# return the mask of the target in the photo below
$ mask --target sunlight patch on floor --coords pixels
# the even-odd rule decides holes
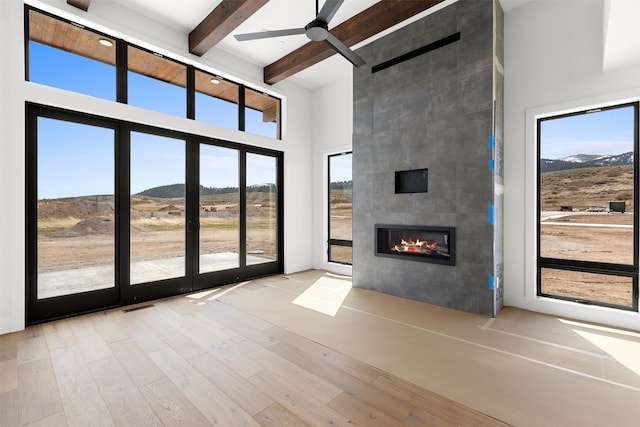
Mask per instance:
[[[245,281],[232,286],[226,287],[217,294],[207,299],[210,301],[218,299],[224,296],[228,293],[245,286],[251,283],[251,281]]]
[[[582,329],[589,329],[606,332],[607,333],[627,336],[632,337],[640,338],[640,333],[636,332],[613,328],[605,326],[592,324],[576,321],[565,319],[559,318],[558,320],[562,323],[567,325],[578,326]]]
[[[293,304],[303,307],[334,317],[352,288],[350,277],[348,280],[343,276],[327,273],[313,283],[297,297],[293,300]]]
[[[595,333],[578,330],[574,330],[575,333],[599,348],[608,354],[618,362],[635,374],[640,376],[640,358],[637,356],[635,360],[630,360],[634,355],[640,355],[640,343],[605,335],[600,333]]]
[[[213,301],[217,300],[226,295],[226,294],[251,283],[251,281],[244,281],[231,286],[226,286],[212,289],[208,289],[203,291],[192,293],[185,296],[185,298],[196,301],[196,305],[202,305],[206,304],[206,301]]]
[[[210,289],[200,292],[193,293],[185,296],[187,297],[185,298],[194,299],[203,299],[219,291],[219,289]]]
[[[612,328],[606,326],[596,325],[564,319],[557,319],[563,323],[577,328],[571,329],[577,334],[603,351],[618,362],[640,377],[640,339],[640,334],[636,332]]]

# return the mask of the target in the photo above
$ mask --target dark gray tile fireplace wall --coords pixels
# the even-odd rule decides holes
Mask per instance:
[[[494,272],[494,227],[489,221],[489,206],[494,200],[494,174],[488,166],[494,155],[487,142],[494,131],[494,9],[492,1],[462,0],[357,50],[368,64],[354,71],[353,202],[353,286],[485,315],[492,315],[495,310],[494,291],[488,283]],[[456,227],[456,266],[449,266],[374,256],[374,225],[379,224],[450,226]],[[428,193],[394,194],[394,172],[408,169],[429,168]],[[460,40],[374,73],[371,67],[449,36],[460,31]]]

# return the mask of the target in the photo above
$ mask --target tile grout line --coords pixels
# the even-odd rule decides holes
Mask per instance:
[[[450,339],[470,345],[492,351],[543,366],[602,382],[612,385],[640,392],[640,387],[636,387],[631,385],[609,380],[582,372],[556,365],[536,359],[492,347],[450,335],[417,326],[406,322],[371,313],[341,304],[341,308],[383,320],[412,328],[426,333]],[[269,284],[263,286],[279,289],[294,294],[298,292],[278,286]]]

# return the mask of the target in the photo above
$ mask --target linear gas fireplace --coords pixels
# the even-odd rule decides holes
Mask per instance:
[[[451,227],[394,225],[375,224],[375,240],[376,256],[380,256],[451,265],[455,265],[455,228]]]

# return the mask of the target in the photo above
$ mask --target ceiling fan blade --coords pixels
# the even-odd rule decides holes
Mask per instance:
[[[328,33],[325,41],[329,44],[339,53],[353,64],[354,66],[359,67],[365,64],[365,61],[361,57],[351,50],[341,41],[332,34]]]
[[[294,35],[305,34],[305,28],[298,28],[294,29],[289,29],[268,31],[264,31],[251,33],[239,34],[233,36],[239,41],[244,41],[275,37]]]
[[[325,23],[329,23],[343,2],[345,0],[326,0],[322,8],[318,14],[316,20],[324,21]]]

